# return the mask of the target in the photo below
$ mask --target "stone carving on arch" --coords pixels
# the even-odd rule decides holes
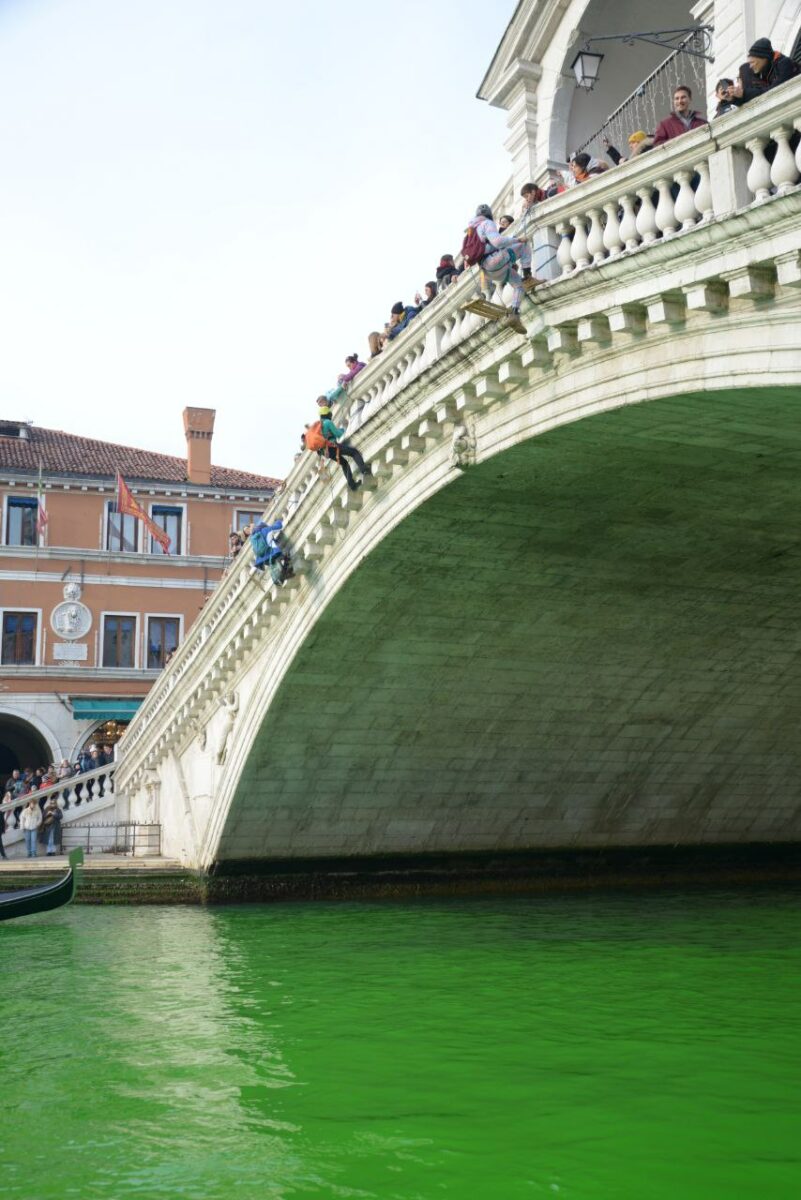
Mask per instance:
[[[451,443],[450,465],[460,470],[466,470],[471,466],[475,465],[477,448],[475,435],[470,425],[466,422],[455,425]]]
[[[236,691],[231,691],[222,697],[221,703],[225,710],[225,722],[218,743],[216,757],[217,765],[224,765],[228,751],[228,745],[239,711],[239,698]]]

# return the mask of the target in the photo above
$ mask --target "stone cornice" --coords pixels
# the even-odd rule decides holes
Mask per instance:
[[[132,479],[130,483],[132,494],[174,497],[184,499],[196,499],[230,503],[266,503],[276,493],[268,489],[217,487],[187,483],[171,483]],[[63,475],[56,472],[46,472],[43,476],[43,491],[96,492],[112,499],[116,493],[116,483],[108,477],[90,477]],[[7,467],[0,467],[0,487],[13,487],[24,484],[26,489],[35,491],[38,483],[38,474]]]
[[[0,677],[11,679],[34,679],[51,680],[57,678],[62,678],[74,681],[94,681],[98,682],[125,681],[144,683],[150,686],[162,670],[129,670],[125,669],[76,666],[70,666],[65,663],[45,666],[20,666],[0,665]]]
[[[158,567],[160,571],[174,571],[183,575],[191,568],[222,570],[227,560],[225,556],[199,555],[166,555],[143,552],[117,553],[78,547],[60,547],[54,546],[40,547],[0,546],[0,569],[4,559],[20,559],[31,564],[40,562],[65,561],[86,563],[93,567],[109,564],[130,568],[139,566],[147,568]],[[142,575],[142,582],[149,577]]]
[[[494,106],[506,107],[506,101],[511,91],[515,70],[524,67],[539,71],[539,59],[554,37],[572,0],[521,0],[516,9],[476,94],[479,99],[485,100]]]

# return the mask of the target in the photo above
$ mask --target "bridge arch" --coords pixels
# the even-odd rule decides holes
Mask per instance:
[[[0,783],[4,782],[13,769],[29,767],[35,768],[59,761],[59,743],[52,731],[41,720],[29,713],[4,705],[0,711]]]
[[[429,497],[381,540],[320,612],[273,695],[254,693],[250,717],[257,724],[221,826],[214,856],[217,862],[387,853],[712,840],[745,840],[768,829],[776,840],[799,834],[796,782],[801,764],[796,733],[801,713],[801,640],[794,612],[801,576],[801,546],[795,529],[801,496],[801,392],[796,388],[754,388],[667,397],[590,417],[504,449]]]

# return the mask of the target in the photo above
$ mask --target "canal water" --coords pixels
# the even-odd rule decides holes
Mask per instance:
[[[5,1200],[180,1198],[191,1200],[344,1198],[498,1200],[557,1196],[565,1200],[764,1200],[801,1195],[800,1091],[801,897],[790,890],[660,893],[375,904],[305,904],[224,908],[72,908],[0,926],[2,986],[0,1193]]]

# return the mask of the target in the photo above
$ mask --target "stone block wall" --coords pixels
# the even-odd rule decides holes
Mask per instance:
[[[716,842],[787,841],[799,838],[801,632],[796,615],[801,569],[797,522],[801,492],[801,394],[797,388],[692,395],[633,406],[549,432],[465,472],[388,535],[329,604],[293,662],[253,746],[223,832],[219,860]]]

